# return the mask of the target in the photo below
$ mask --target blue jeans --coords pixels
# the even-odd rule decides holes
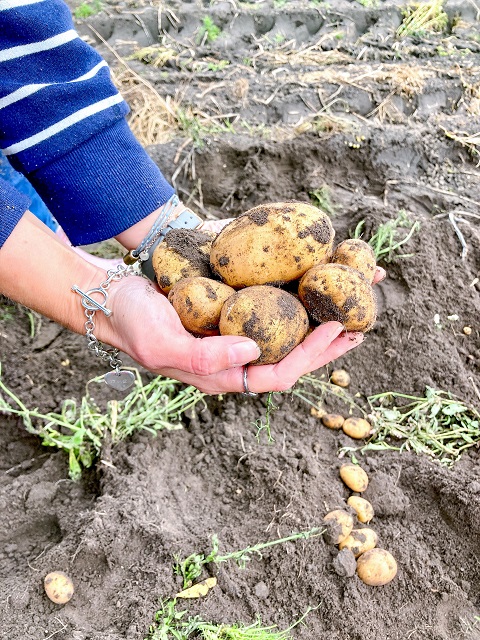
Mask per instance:
[[[32,213],[48,227],[55,232],[59,226],[42,200],[28,180],[20,173],[15,170],[10,164],[4,154],[0,151],[0,177],[7,181],[19,191],[27,196],[31,199],[31,203],[29,209]]]

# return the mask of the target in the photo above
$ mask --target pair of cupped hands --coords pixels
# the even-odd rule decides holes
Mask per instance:
[[[236,336],[219,336],[196,338],[186,331],[173,307],[155,285],[140,277],[125,278],[115,287],[111,288],[111,302],[114,313],[110,320],[112,333],[116,336],[115,345],[147,369],[157,374],[169,377],[194,386],[205,393],[213,395],[231,392],[244,392],[244,366],[258,358],[261,353],[256,343],[249,338]],[[346,332],[340,322],[328,322],[319,326],[282,360],[276,364],[252,366],[248,368],[248,387],[251,392],[285,391],[293,387],[300,377],[324,366],[362,343],[364,336],[361,332]],[[201,228],[217,231],[229,221],[215,222],[211,225],[207,220]],[[382,268],[377,267],[373,284],[382,280],[386,274]]]

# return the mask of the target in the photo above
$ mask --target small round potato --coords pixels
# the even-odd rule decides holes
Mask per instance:
[[[168,298],[178,314],[185,329],[197,336],[206,336],[219,335],[218,325],[223,304],[236,290],[222,283],[203,277],[191,277],[179,280],[172,288],[169,293]]]
[[[352,551],[356,558],[365,552],[375,548],[378,541],[378,535],[372,529],[367,528],[353,529],[347,538],[346,538],[339,543],[339,549],[347,548]]]
[[[280,361],[305,338],[309,327],[308,316],[302,304],[292,295],[282,290],[268,286],[253,286],[234,293],[225,303],[222,309],[219,325],[220,335],[234,335],[245,336],[254,340],[258,345],[261,351],[261,356],[251,364],[272,364]]]
[[[355,510],[359,522],[368,524],[372,520],[374,516],[374,511],[373,507],[369,501],[359,496],[350,496],[347,501],[347,504]]]
[[[397,573],[397,564],[394,558],[387,550],[376,548],[362,554],[357,560],[357,574],[362,581],[369,586],[381,586],[387,584],[394,579]]]
[[[372,288],[363,275],[350,267],[338,264],[320,264],[307,271],[300,281],[298,295],[312,318],[319,323],[330,321],[337,321],[343,324],[347,331],[357,331],[366,332],[372,329],[376,318],[376,299]]]
[[[331,262],[345,265],[353,268],[363,274],[367,281],[372,284],[376,268],[376,261],[375,254],[371,246],[367,243],[359,239],[348,239],[338,245],[332,257]]]
[[[65,604],[72,598],[74,591],[74,586],[70,577],[61,571],[53,571],[44,578],[44,586],[46,594],[51,601],[57,604]]]
[[[206,277],[212,277],[209,261],[209,257],[211,246],[216,234],[208,231],[185,229],[172,229],[167,235],[164,241],[155,248],[152,258],[152,264],[159,287],[166,295],[174,284],[183,278],[199,276]]]
[[[258,206],[246,212],[227,225],[219,234],[213,243],[210,257],[212,269],[227,284],[237,289],[255,285],[280,285],[298,279],[309,269],[316,264],[329,262],[332,251],[334,232],[331,222],[327,215],[316,207],[302,202],[289,202],[287,203],[274,203]]]
[[[362,418],[356,417],[347,418],[343,424],[342,428],[345,434],[355,439],[361,439],[365,438],[369,436],[371,432],[371,426],[369,422]]]
[[[340,476],[347,487],[356,492],[360,493],[366,490],[368,486],[368,474],[359,466],[352,463],[344,463],[340,469]]]
[[[346,511],[339,509],[328,513],[323,519],[323,524],[325,525],[326,529],[323,535],[326,543],[329,544],[338,544],[346,538],[347,538],[353,529],[354,523],[352,515]]]
[[[346,370],[342,369],[338,369],[333,371],[330,377],[331,383],[344,388],[348,387],[350,383],[350,376]]]
[[[342,415],[336,414],[325,414],[321,419],[324,426],[334,430],[338,430],[341,429],[343,424],[345,420]]]

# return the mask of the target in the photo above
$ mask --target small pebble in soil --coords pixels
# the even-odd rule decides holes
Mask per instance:
[[[259,582],[255,585],[254,589],[255,595],[260,599],[264,599],[268,598],[269,594],[269,589],[267,585],[263,582]]]
[[[350,549],[345,548],[340,551],[333,561],[332,564],[334,571],[341,577],[354,577],[356,570],[356,561],[355,557],[353,553]]]
[[[463,329],[464,334],[468,336],[471,335],[472,331],[472,328],[468,326],[465,326]]]

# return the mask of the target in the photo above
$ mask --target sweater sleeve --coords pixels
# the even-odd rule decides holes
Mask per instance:
[[[27,209],[30,203],[29,198],[15,189],[12,184],[0,177],[0,247],[3,245]]]
[[[174,191],[130,131],[125,119],[128,107],[112,83],[107,64],[94,49],[81,40],[74,28],[69,9],[61,0],[2,0],[0,4],[0,146],[14,167],[26,175],[74,244],[85,244],[109,238],[130,227],[166,202]],[[1,199],[0,206],[2,228],[13,230],[11,212]]]

